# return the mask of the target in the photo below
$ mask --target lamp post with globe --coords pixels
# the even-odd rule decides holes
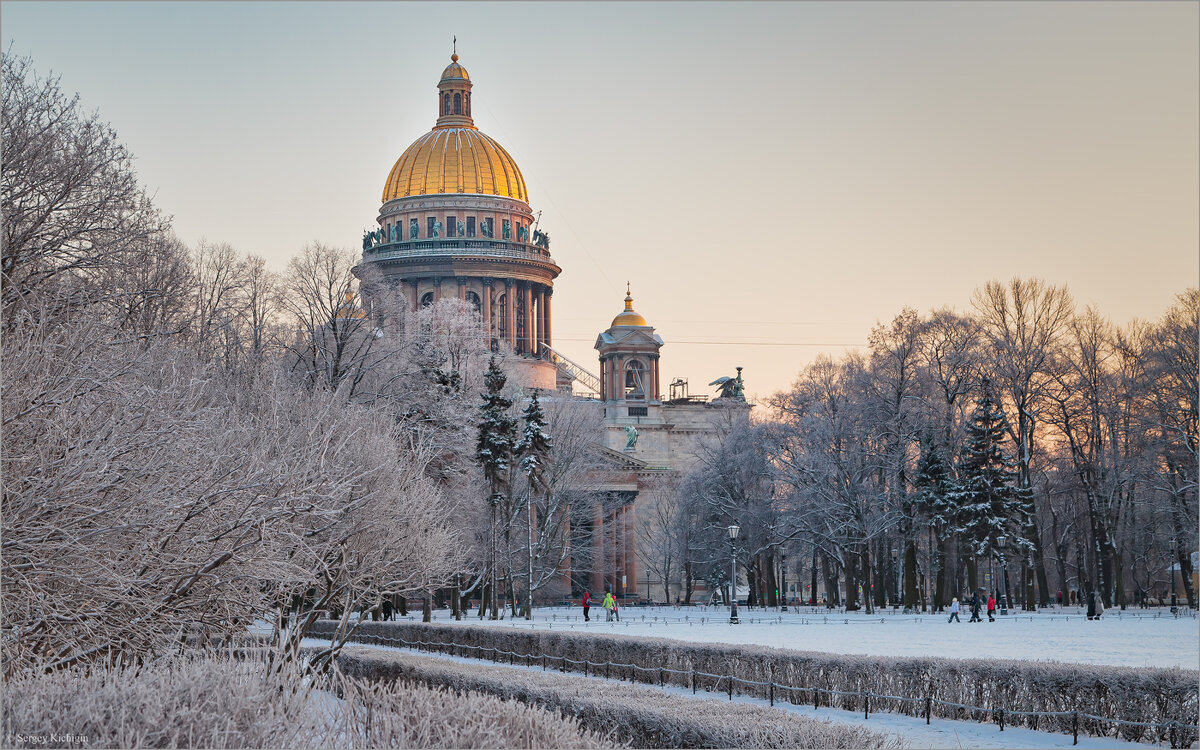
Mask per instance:
[[[736,590],[736,539],[740,530],[738,525],[734,524],[727,527],[728,534],[731,544],[731,570],[730,593],[730,624],[739,624],[737,611]]]

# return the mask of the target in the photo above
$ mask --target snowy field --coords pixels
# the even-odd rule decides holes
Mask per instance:
[[[711,643],[752,644],[800,650],[891,656],[939,656],[957,658],[1038,660],[1110,665],[1197,668],[1200,657],[1200,621],[1186,608],[1178,619],[1165,610],[1108,610],[1100,621],[1089,621],[1075,608],[1026,614],[1015,610],[993,622],[968,623],[969,614],[962,613],[962,623],[947,623],[946,616],[927,614],[910,615],[894,614],[829,613],[823,608],[786,613],[761,609],[739,609],[740,625],[728,624],[728,610],[717,607],[629,607],[621,610],[622,623],[605,623],[603,609],[592,607],[592,622],[584,623],[580,606],[536,608],[533,622],[522,619],[480,620],[474,610],[458,624],[446,609],[434,612],[434,622],[476,627],[542,628],[656,637]]]

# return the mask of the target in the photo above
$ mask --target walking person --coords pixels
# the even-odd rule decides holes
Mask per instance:
[[[961,620],[959,619],[960,603],[956,596],[950,604],[950,617],[948,622],[953,622],[958,621],[961,625]]]
[[[990,622],[995,622],[996,601],[994,595],[989,595],[987,602],[987,614]]]
[[[970,603],[971,615],[969,622],[982,622],[980,615],[981,604],[979,592],[978,588],[974,593]]]
[[[585,622],[590,621],[589,613],[590,607],[590,593],[585,590],[583,594],[582,602],[582,606]]]
[[[614,619],[618,622],[620,621],[619,608],[617,601],[614,596],[612,604],[612,614]]]
[[[1086,615],[1088,620],[1096,619],[1096,607],[1097,597],[1095,591],[1089,591],[1087,597],[1087,611]]]
[[[606,621],[612,621],[613,617],[613,609],[615,602],[611,591],[606,591],[605,597],[602,602],[602,606],[606,611]]]

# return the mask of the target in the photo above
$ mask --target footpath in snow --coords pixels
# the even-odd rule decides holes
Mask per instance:
[[[1200,656],[1200,631],[1195,613],[1185,610],[1178,619],[1165,610],[1108,610],[1100,621],[1088,621],[1076,608],[1025,613],[1014,610],[993,622],[968,623],[969,614],[963,612],[961,623],[950,623],[940,614],[845,613],[811,608],[786,613],[762,609],[739,609],[741,624],[729,625],[728,610],[718,607],[629,607],[621,610],[622,622],[604,622],[604,610],[593,606],[591,622],[584,623],[580,606],[537,608],[532,622],[522,619],[480,620],[475,610],[456,622],[447,610],[434,612],[434,623],[467,626],[574,630],[714,643],[748,644],[833,653],[891,656],[938,656],[954,658],[1040,660],[1139,667],[1178,667],[1195,670]]]
[[[1072,748],[1073,739],[1071,735],[1008,727],[1001,731],[997,725],[935,717],[928,726],[923,718],[877,711],[865,719],[861,713],[825,707],[816,710],[810,705],[797,705],[776,701],[774,708],[830,723],[860,725],[895,736],[909,748]],[[384,646],[355,644],[361,647],[439,658],[469,664],[478,664],[541,673],[540,667],[511,666],[491,661]],[[727,694],[700,692],[694,696],[688,688],[677,686],[657,687],[631,684],[611,679],[634,690],[662,690],[689,698],[729,701]],[[1146,748],[1151,746],[1112,738],[1087,737],[1080,735],[1078,748]],[[770,706],[769,701],[735,694],[734,701],[765,706]],[[304,639],[302,646],[318,647],[328,645],[330,641],[318,639]],[[604,677],[592,676],[580,679],[604,681]]]

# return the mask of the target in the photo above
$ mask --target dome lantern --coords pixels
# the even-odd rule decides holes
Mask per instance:
[[[438,85],[438,118],[433,129],[446,128],[475,128],[471,114],[471,90],[472,86],[467,69],[458,63],[458,56],[455,52],[451,57],[451,63],[443,70]]]

